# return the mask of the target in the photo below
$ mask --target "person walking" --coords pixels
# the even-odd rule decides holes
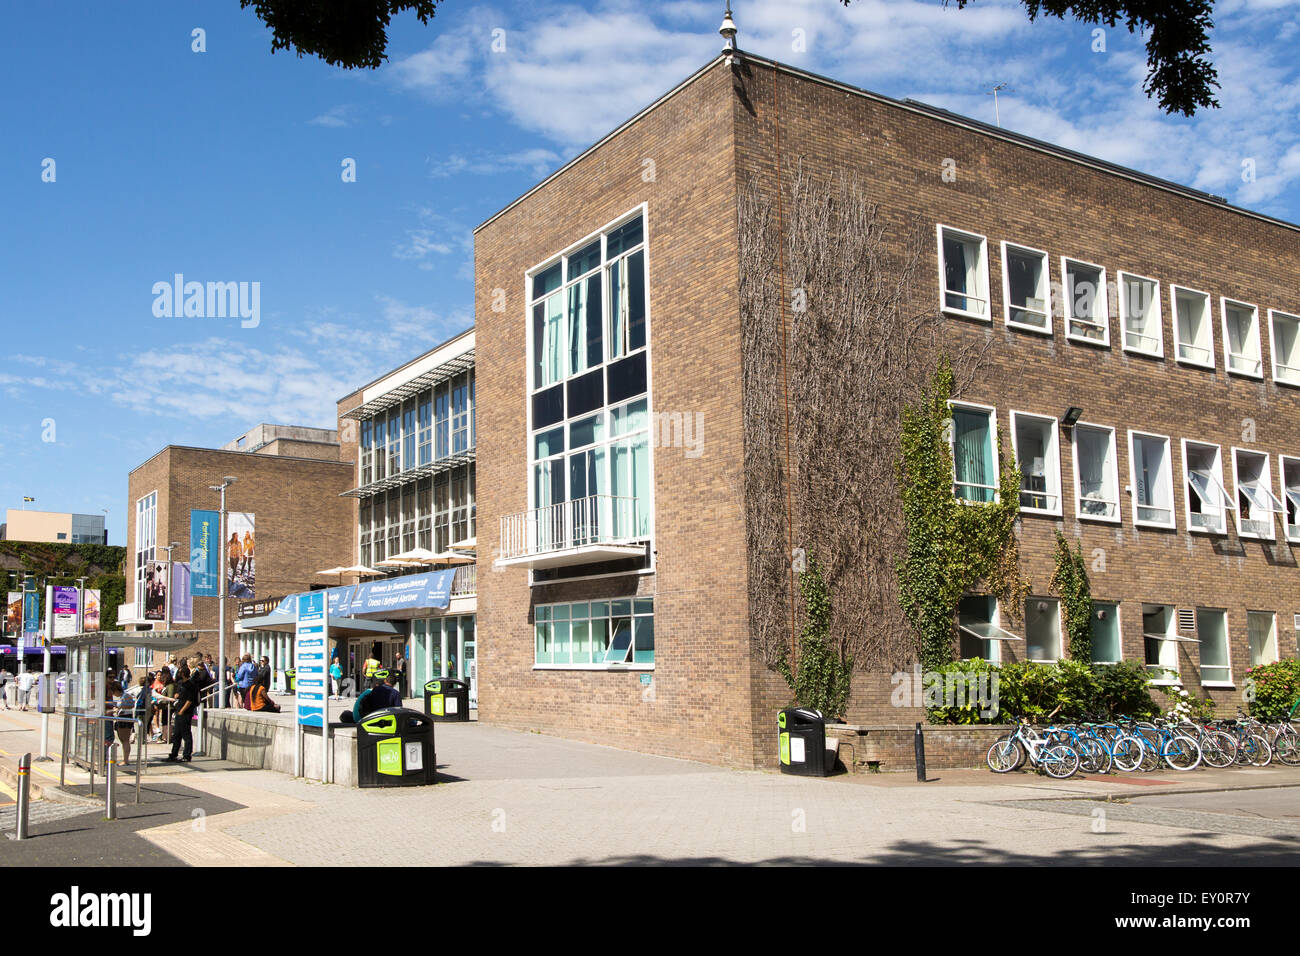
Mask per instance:
[[[340,699],[340,682],[342,678],[342,670],[337,657],[331,663],[329,670],[329,674],[331,683],[331,699],[336,700]]]
[[[25,670],[18,675],[17,684],[21,712],[28,710],[30,692],[32,688],[34,679],[31,671]]]
[[[381,663],[372,648],[370,655],[366,660],[364,664],[364,675],[368,689],[376,687],[376,672],[381,668]]]
[[[165,761],[170,762],[184,761],[191,762],[193,753],[192,716],[197,705],[198,695],[193,676],[184,672],[185,678],[178,687],[177,702],[172,730],[172,740],[171,751]]]

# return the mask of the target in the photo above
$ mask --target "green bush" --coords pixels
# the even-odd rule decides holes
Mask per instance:
[[[817,557],[809,556],[807,571],[800,572],[800,588],[805,604],[806,622],[800,636],[798,665],[792,669],[785,651],[775,666],[791,689],[799,706],[818,710],[829,718],[841,718],[846,709],[851,687],[853,659],[830,639],[832,601]]]
[[[1024,719],[1034,722],[1075,722],[1099,718],[1112,719],[1120,714],[1144,719],[1160,713],[1147,691],[1149,677],[1141,665],[1131,662],[1109,665],[1090,665],[1069,659],[1052,664],[1023,661],[1009,662],[995,667],[983,661],[961,661],[940,669],[939,673],[961,673],[978,677],[984,669],[995,669],[998,677],[996,685],[989,681],[990,690],[996,689],[996,713],[986,717],[981,714],[994,710],[986,703],[926,708],[931,724],[1011,723]]]
[[[1289,659],[1257,666],[1246,672],[1245,694],[1251,716],[1266,722],[1287,720],[1300,695],[1300,660]]]

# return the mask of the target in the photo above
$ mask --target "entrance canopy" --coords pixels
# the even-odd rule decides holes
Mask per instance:
[[[328,627],[330,639],[348,637],[373,637],[394,636],[403,634],[389,621],[361,619],[348,616],[329,614],[328,619]],[[240,621],[237,630],[238,632],[258,631],[293,632],[296,624],[295,615],[272,614]]]
[[[64,642],[70,651],[74,651],[95,646],[121,648],[145,648],[156,651],[174,651],[193,645],[204,634],[216,634],[216,629],[203,630],[137,631],[102,631],[84,632],[68,637]]]

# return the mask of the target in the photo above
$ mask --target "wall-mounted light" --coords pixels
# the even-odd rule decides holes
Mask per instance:
[[[1076,406],[1070,406],[1062,418],[1060,423],[1064,427],[1068,427],[1072,428],[1079,420],[1083,414],[1083,410]]]

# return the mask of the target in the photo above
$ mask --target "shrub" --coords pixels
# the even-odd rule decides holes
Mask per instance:
[[[980,714],[993,709],[983,704],[927,708],[930,724],[1011,723],[1023,718],[1035,722],[1074,722],[1098,718],[1111,719],[1122,714],[1138,718],[1149,718],[1159,713],[1147,690],[1149,678],[1142,665],[1131,662],[1109,665],[1090,665],[1069,659],[1052,664],[1020,661],[1006,663],[996,667],[997,675],[996,714],[986,718]],[[961,661],[940,669],[939,673],[977,674],[994,666],[982,661]]]
[[[829,635],[832,606],[829,590],[825,583],[820,562],[810,555],[807,570],[800,573],[800,589],[805,602],[806,621],[800,637],[798,666],[792,670],[787,656],[783,653],[776,666],[791,689],[799,706],[819,710],[828,718],[841,718],[846,708],[851,687],[852,657],[844,654],[840,648],[833,645]]]
[[[1256,666],[1246,672],[1245,694],[1251,716],[1266,722],[1287,720],[1300,695],[1300,660],[1281,660],[1270,664]]]

